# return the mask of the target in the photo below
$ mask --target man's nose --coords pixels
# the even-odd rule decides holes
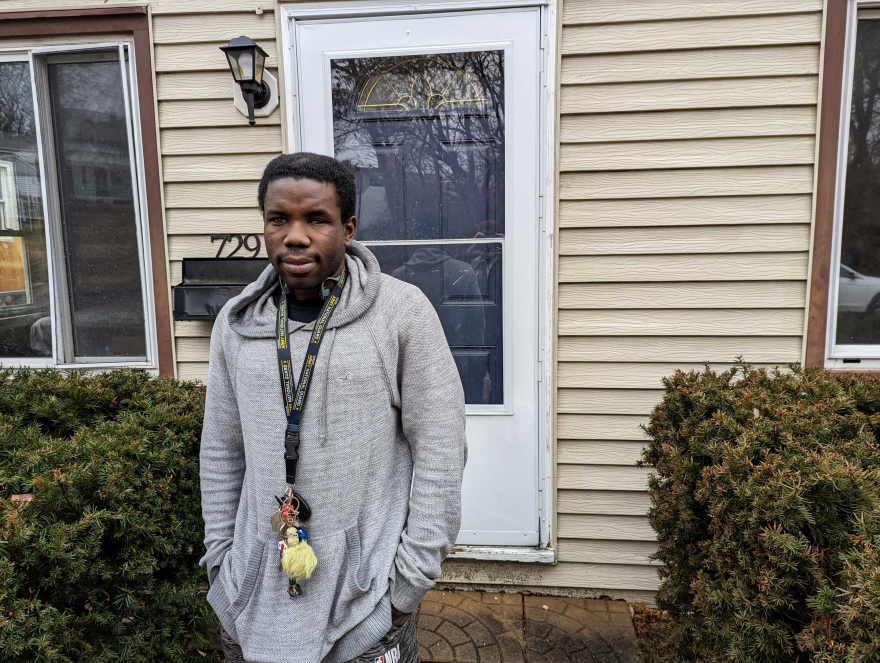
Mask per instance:
[[[294,221],[288,225],[288,229],[283,243],[287,246],[310,246],[310,239],[308,235],[307,226],[304,222]]]

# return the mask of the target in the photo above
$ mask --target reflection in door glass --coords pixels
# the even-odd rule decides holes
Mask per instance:
[[[880,204],[880,190],[877,185],[880,180],[880,60],[880,20],[859,20],[854,67],[848,153],[845,188],[838,291],[836,340],[837,344],[880,345],[880,220],[877,215]]]
[[[502,373],[502,252],[505,234],[504,133],[504,51],[489,51],[334,60],[331,65],[335,155],[355,175],[358,191],[358,240],[392,242],[396,245],[370,245],[385,272],[418,286],[434,304],[457,362],[468,404],[503,404]],[[443,243],[463,239],[475,239],[474,243]]]
[[[495,221],[499,233],[504,231],[504,154],[503,51],[478,52],[424,56],[333,60],[332,69],[335,156],[349,167],[357,179],[359,194],[359,240],[418,240],[473,238],[487,218]]]
[[[501,324],[502,314],[501,244],[482,242],[469,245],[456,244],[450,245],[427,244],[415,245],[370,245],[379,262],[383,272],[419,287],[435,307],[462,379],[467,404],[502,404]]]
[[[48,357],[52,356],[52,327],[50,314],[47,253],[34,112],[29,65],[23,62],[0,62],[0,358]]]

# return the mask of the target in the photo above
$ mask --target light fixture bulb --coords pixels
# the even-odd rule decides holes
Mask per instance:
[[[250,80],[254,79],[253,66],[253,54],[249,52],[245,52],[240,55],[238,59],[238,65],[240,73],[240,80]]]

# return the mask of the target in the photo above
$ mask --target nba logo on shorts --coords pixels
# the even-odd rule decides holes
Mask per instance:
[[[398,643],[393,649],[389,650],[383,655],[375,658],[373,663],[397,663],[400,659],[400,647]]]

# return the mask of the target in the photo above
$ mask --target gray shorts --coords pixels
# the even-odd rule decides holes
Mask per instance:
[[[364,653],[347,663],[420,663],[416,627],[416,614],[412,614],[401,628],[393,626],[379,642]],[[242,651],[238,644],[221,627],[221,637],[226,663],[247,663],[243,657]]]

